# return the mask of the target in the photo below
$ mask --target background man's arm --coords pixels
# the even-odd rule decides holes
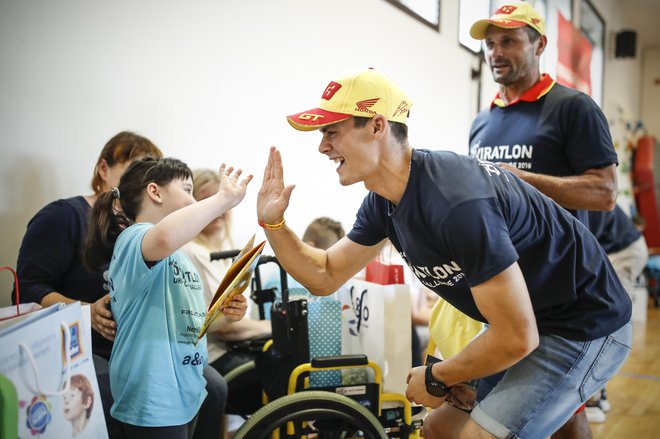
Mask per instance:
[[[505,163],[498,163],[498,165],[514,173],[522,179],[535,187],[563,207],[569,209],[611,211],[615,207],[617,192],[616,165],[612,164],[607,167],[587,170],[581,175],[561,177],[533,173],[521,170]]]

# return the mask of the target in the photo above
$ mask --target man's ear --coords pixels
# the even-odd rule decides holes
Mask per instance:
[[[147,185],[146,190],[147,194],[151,200],[155,202],[157,204],[161,204],[162,200],[160,188],[156,183],[152,182]]]
[[[375,137],[380,138],[384,135],[387,129],[388,123],[386,117],[380,114],[378,114],[372,118],[372,123],[373,133]]]
[[[537,56],[541,56],[545,49],[547,45],[547,36],[543,35],[541,35],[537,41],[538,43],[535,53]]]

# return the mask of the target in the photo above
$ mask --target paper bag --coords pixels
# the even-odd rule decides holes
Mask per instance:
[[[0,271],[7,271],[12,274],[14,282],[15,305],[0,308],[0,329],[12,325],[18,321],[24,319],[31,313],[43,309],[38,303],[20,303],[20,293],[18,279],[16,272],[14,269],[8,266],[0,267]]]
[[[384,391],[405,394],[407,376],[412,366],[411,325],[411,309],[409,287],[405,285],[385,285],[359,280],[352,280],[337,293],[342,305],[342,354],[366,354],[369,359],[379,364],[383,373]],[[348,369],[343,372],[342,379],[345,384],[353,384],[364,378],[354,376],[360,374],[360,369]]]
[[[97,380],[92,359],[91,338],[91,329],[85,321],[80,302],[66,306],[58,304],[37,312],[11,326],[5,326],[0,331],[0,372],[11,380],[17,391],[19,412],[18,437],[61,438],[108,438]]]
[[[365,280],[383,285],[404,284],[404,269],[403,265],[395,264],[387,264],[378,260],[375,260],[366,265]]]

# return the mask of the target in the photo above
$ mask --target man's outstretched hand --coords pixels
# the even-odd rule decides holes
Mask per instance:
[[[258,194],[257,205],[257,215],[259,219],[268,224],[276,224],[282,221],[284,217],[284,213],[289,204],[290,197],[295,185],[284,186],[283,169],[281,155],[275,146],[271,146],[267,165],[265,169],[262,184]]]

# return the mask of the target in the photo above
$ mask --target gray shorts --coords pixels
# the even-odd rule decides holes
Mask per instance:
[[[628,323],[607,337],[585,342],[575,341],[555,336],[541,336],[539,347],[529,355],[503,373],[479,380],[478,387],[477,405],[471,413],[472,419],[484,429],[499,438],[545,439],[559,429],[588,398],[606,384],[622,366],[630,352],[632,341],[632,324]]]

